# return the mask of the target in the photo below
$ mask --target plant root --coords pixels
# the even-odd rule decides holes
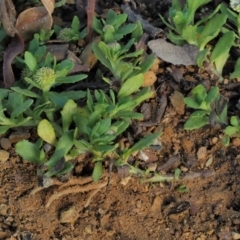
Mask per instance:
[[[58,192],[55,192],[48,200],[45,206],[47,209],[52,203],[52,202],[66,195],[79,193],[83,192],[87,192],[93,190],[99,190],[104,187],[108,184],[108,181],[103,181],[105,182],[98,182],[96,183],[94,182],[88,185],[84,186],[76,186],[68,188]],[[89,204],[91,199],[97,192],[93,191],[96,193],[91,194],[87,202]],[[89,200],[89,203],[88,202]]]

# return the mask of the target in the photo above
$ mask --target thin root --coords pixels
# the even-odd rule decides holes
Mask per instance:
[[[108,181],[105,181],[101,183],[94,183],[94,182],[89,185],[83,186],[76,186],[69,188],[63,190],[55,193],[49,198],[45,206],[46,206],[47,209],[52,203],[54,201],[64,196],[65,195],[77,193],[83,192],[87,192],[93,190],[100,189],[104,187],[108,184]],[[93,194],[92,198],[94,196]],[[90,199],[91,201],[91,198]]]

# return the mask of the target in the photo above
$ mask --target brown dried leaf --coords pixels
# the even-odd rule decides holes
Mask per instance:
[[[14,6],[11,0],[1,0],[0,3],[0,21],[2,24],[6,32],[9,36],[14,37],[15,33],[16,33],[16,29],[14,27],[16,20],[16,11]]]
[[[21,13],[20,14],[17,19],[16,26],[15,26],[19,33],[25,41],[31,39],[35,33],[39,32],[42,28],[45,32],[50,30],[52,26],[53,20],[51,15],[54,9],[54,6],[55,0],[42,0],[44,7],[36,7],[30,8],[26,10]]]
[[[6,88],[10,88],[13,84],[15,80],[14,74],[12,68],[12,63],[16,56],[24,51],[24,42],[21,36],[17,33],[16,33],[14,37],[12,42],[4,52],[3,65],[3,73],[4,83]]]
[[[198,53],[198,48],[195,46],[185,46],[183,47],[174,45],[168,42],[164,39],[155,39],[157,40],[152,40],[147,43],[149,47],[152,51],[154,53],[160,58],[165,61],[177,65],[181,65],[179,64],[186,65],[196,65],[196,61],[195,61],[197,53]]]

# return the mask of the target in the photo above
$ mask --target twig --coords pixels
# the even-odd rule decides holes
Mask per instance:
[[[87,42],[90,42],[92,34],[92,27],[93,21],[95,10],[96,0],[88,0],[87,11],[87,35],[86,40],[87,38]]]
[[[133,22],[140,21],[142,24],[143,30],[153,38],[155,38],[159,33],[163,32],[163,30],[159,28],[157,28],[151,25],[148,21],[144,20],[141,16],[134,13],[129,6],[125,5],[121,5],[121,9],[127,14],[128,14],[128,17],[129,21]]]
[[[157,171],[167,171],[180,159],[179,155],[175,155],[175,156],[170,157],[168,161],[164,164],[157,167]]]

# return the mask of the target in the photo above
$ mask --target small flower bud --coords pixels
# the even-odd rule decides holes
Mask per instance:
[[[63,28],[59,33],[58,37],[57,38],[66,42],[67,42],[71,41],[72,35],[72,29],[70,28]]]
[[[36,73],[33,78],[34,81],[41,86],[43,91],[49,91],[50,89],[55,83],[56,76],[54,70],[48,67],[43,67],[39,69],[38,69]]]
[[[114,42],[107,44],[109,48],[113,50],[113,52],[116,52],[120,50],[121,49],[121,45],[117,42]]]
[[[108,24],[109,25],[105,25],[103,29],[103,31],[105,34],[108,30],[109,31],[113,33],[115,30],[113,26]]]
[[[239,12],[240,12],[240,0],[230,0],[230,6],[234,11]]]

